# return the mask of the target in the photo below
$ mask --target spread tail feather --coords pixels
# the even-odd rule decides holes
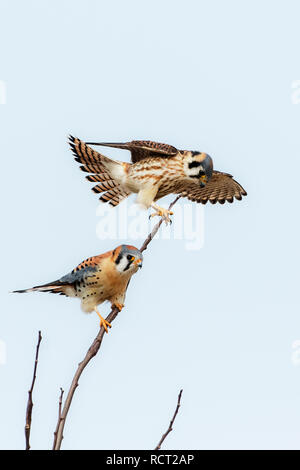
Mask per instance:
[[[131,193],[123,187],[122,182],[130,164],[113,160],[94,150],[81,140],[72,136],[69,136],[69,143],[73,153],[77,162],[81,163],[80,169],[91,174],[86,177],[88,181],[101,183],[93,187],[92,190],[96,193],[103,193],[100,197],[101,202],[107,202],[113,206],[117,205]]]
[[[73,153],[76,161],[82,164],[81,170],[89,173],[98,174],[103,174],[105,173],[109,175],[111,179],[116,181],[116,183],[120,183],[125,174],[124,169],[125,166],[130,164],[117,161],[109,158],[99,153],[94,150],[81,140],[70,135],[69,138],[69,143]]]

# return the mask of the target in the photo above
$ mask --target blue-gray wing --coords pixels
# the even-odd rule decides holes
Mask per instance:
[[[87,266],[86,267],[82,267],[82,268],[77,270],[77,268],[71,272],[59,279],[59,282],[63,284],[72,284],[83,281],[93,273],[96,272],[97,268],[96,266]]]

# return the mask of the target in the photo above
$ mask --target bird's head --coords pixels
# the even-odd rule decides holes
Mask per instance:
[[[185,173],[187,177],[192,179],[196,182],[199,181],[201,187],[204,187],[211,177],[213,172],[213,161],[211,157],[207,154],[202,152],[194,151],[188,151],[185,153],[184,166]]]
[[[143,257],[142,253],[136,247],[128,245],[120,245],[114,250],[112,255],[116,270],[121,274],[129,275],[135,273],[138,269],[142,267]]]

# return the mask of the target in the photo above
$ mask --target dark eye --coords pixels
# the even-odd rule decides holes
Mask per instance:
[[[127,255],[127,259],[130,261],[133,261],[134,260],[134,256],[130,255]]]

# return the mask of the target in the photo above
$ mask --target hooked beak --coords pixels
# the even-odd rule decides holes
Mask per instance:
[[[136,264],[138,268],[142,268],[142,259],[138,259],[134,262],[135,266]]]

